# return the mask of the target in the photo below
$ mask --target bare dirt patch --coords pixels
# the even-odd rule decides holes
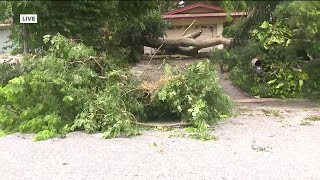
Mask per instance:
[[[164,59],[151,60],[150,62],[146,60],[140,62],[134,65],[131,69],[131,70],[136,76],[140,77],[143,81],[154,82],[160,79],[160,77],[164,75],[163,70],[163,65],[166,63],[172,66],[172,68],[176,69],[180,72],[184,71],[188,65],[194,63],[201,60],[197,59],[184,59],[178,60],[174,59],[168,59],[164,58]]]

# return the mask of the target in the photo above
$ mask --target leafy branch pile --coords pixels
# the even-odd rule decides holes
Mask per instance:
[[[215,122],[219,119],[226,117],[230,114],[233,103],[229,96],[225,95],[222,89],[218,85],[216,79],[214,66],[208,61],[204,61],[190,65],[185,72],[180,75],[174,75],[170,74],[161,79],[160,80],[160,87],[155,91],[152,101],[151,107],[158,110],[157,113],[164,114],[169,114],[170,116],[174,116],[184,120],[185,122],[190,123],[194,126],[198,137],[202,139],[208,138],[209,133],[208,129],[209,125]],[[149,86],[145,86],[148,89],[155,90]],[[164,78],[166,83],[162,83]],[[161,109],[166,112],[160,112]]]
[[[81,43],[76,43],[58,34],[54,36],[44,36],[44,42],[49,44],[49,50],[42,55],[32,56],[23,60],[19,66],[15,65],[2,64],[3,70],[7,72],[8,67],[20,69],[19,71],[11,71],[13,75],[8,74],[1,83],[0,92],[0,130],[5,134],[16,132],[31,133],[37,133],[34,140],[42,140],[72,131],[83,130],[88,133],[103,132],[105,138],[116,137],[122,135],[126,136],[140,134],[137,121],[150,119],[151,115],[163,109],[168,114],[174,114],[190,123],[201,133],[208,133],[208,124],[230,113],[231,104],[230,100],[217,85],[213,67],[209,62],[203,62],[190,66],[184,74],[165,82],[155,89],[152,95],[154,97],[152,101],[148,100],[145,89],[141,87],[141,82],[129,73],[125,66],[126,56],[122,55],[106,54],[100,57],[96,57],[96,52],[91,48]]]
[[[100,130],[110,130],[109,136],[114,136],[118,135],[120,130],[126,132],[128,128],[127,121],[133,119],[130,110],[139,112],[138,107],[126,109],[128,101],[124,100],[129,96],[133,98],[138,94],[128,94],[120,99],[118,95],[122,94],[130,88],[131,82],[126,72],[119,69],[109,69],[115,61],[110,57],[106,57],[102,58],[103,62],[99,63],[99,59],[94,59],[95,51],[91,48],[73,42],[60,35],[52,37],[45,36],[44,41],[51,44],[49,51],[43,56],[29,58],[22,61],[23,66],[31,68],[30,72],[24,72],[19,76],[12,79],[4,86],[0,88],[0,128],[6,133],[14,132],[37,133],[35,140],[46,139],[62,133],[79,128],[83,129],[87,132],[94,132]],[[107,117],[103,118],[97,114],[102,113]],[[93,117],[88,113],[94,113]],[[86,121],[82,120],[86,117]]]

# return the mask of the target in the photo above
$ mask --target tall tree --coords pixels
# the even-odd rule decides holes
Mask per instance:
[[[149,0],[151,1],[9,1],[0,2],[0,18],[4,19],[12,15],[13,15],[14,24],[11,38],[15,46],[21,49],[23,38],[21,34],[23,27],[19,22],[19,14],[38,14],[38,24],[25,24],[27,46],[30,51],[34,51],[40,48],[46,48],[42,40],[43,36],[47,34],[54,34],[59,33],[71,39],[78,40],[87,45],[92,46],[96,49],[103,50],[106,48],[106,44],[117,45],[113,40],[117,33],[128,27],[125,26],[132,24],[138,24],[144,31],[145,27],[142,20],[149,14],[151,10],[158,9],[158,5],[157,2],[162,3],[164,2],[162,1]],[[121,36],[118,40],[122,40]]]

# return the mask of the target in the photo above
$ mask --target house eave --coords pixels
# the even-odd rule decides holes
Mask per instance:
[[[224,10],[223,9],[216,6],[212,6],[203,4],[202,3],[198,3],[198,4],[191,5],[186,7],[180,8],[177,9],[166,13],[165,15],[172,15],[183,12],[184,11],[190,10],[195,8],[200,7],[210,9],[219,11],[224,12]]]
[[[171,15],[167,14],[162,15],[163,18],[166,19],[171,19],[194,18],[201,18],[219,17],[226,17],[227,15],[227,13],[201,13],[197,14],[175,14]],[[231,13],[232,18],[233,17],[238,17],[244,16],[248,15],[244,12],[235,12]]]

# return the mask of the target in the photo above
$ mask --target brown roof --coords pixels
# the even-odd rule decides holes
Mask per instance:
[[[199,4],[196,4],[188,6],[181,8],[179,8],[175,10],[169,12],[164,15],[171,15],[179,13],[185,11],[196,8],[200,7],[209,9],[219,12],[226,12],[221,8],[216,6],[206,5],[201,3],[197,3]]]
[[[208,17],[226,17],[227,15],[227,14],[224,9],[221,8],[216,6],[207,5],[199,3],[200,4],[196,4],[181,8],[168,12],[161,16],[165,19],[182,18],[189,18]],[[210,10],[210,13],[182,13],[195,8],[204,8]],[[244,16],[247,14],[244,12],[233,12],[232,11],[231,16],[235,17],[240,16]]]

